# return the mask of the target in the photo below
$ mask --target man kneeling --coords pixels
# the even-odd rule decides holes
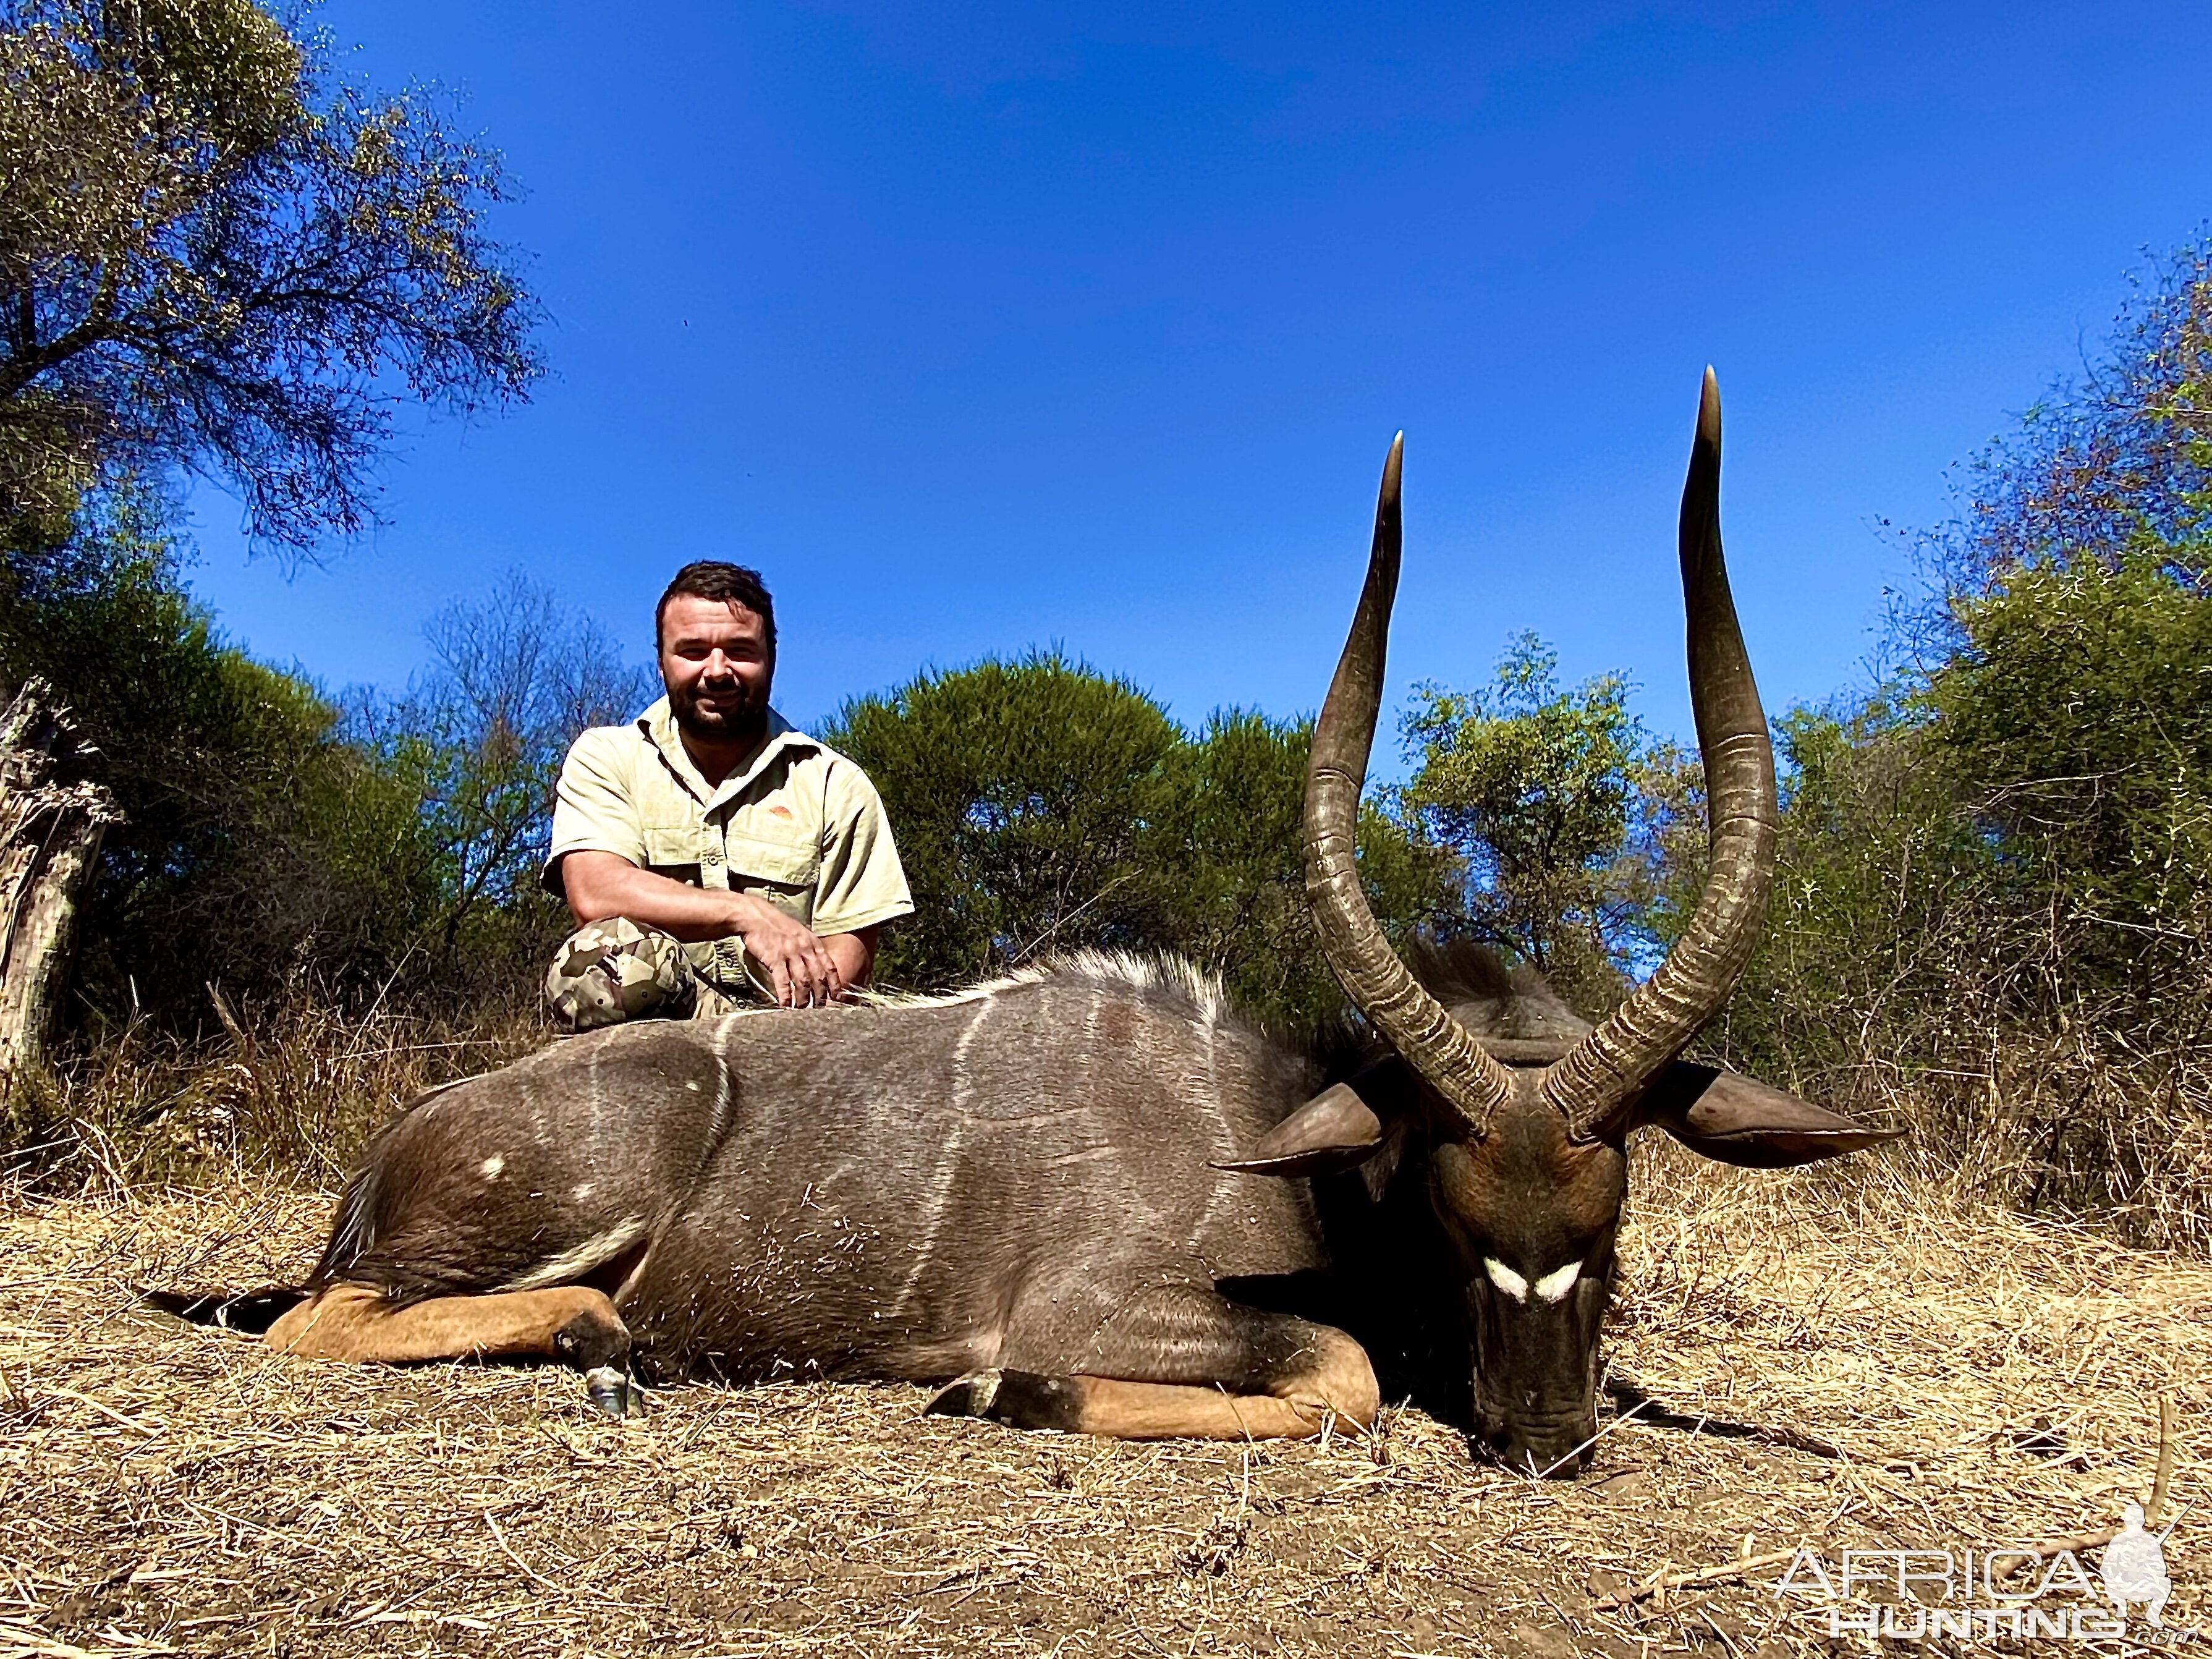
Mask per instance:
[[[708,1017],[763,1000],[790,1008],[829,1005],[870,980],[880,924],[914,908],[878,793],[856,764],[793,727],[769,706],[776,652],[773,604],[757,572],[727,563],[700,561],[677,572],[656,609],[658,660],[667,695],[629,726],[592,728],[575,739],[560,775],[545,882],[582,924],[557,952],[546,987],[557,1020],[573,1032],[644,1017]]]

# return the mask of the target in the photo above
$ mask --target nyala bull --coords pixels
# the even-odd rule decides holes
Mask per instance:
[[[1631,1133],[1653,1124],[1706,1156],[1753,1167],[1802,1164],[1887,1137],[1765,1085],[1678,1057],[1728,996],[1760,927],[1773,866],[1777,805],[1771,748],[1727,585],[1717,525],[1720,409],[1708,374],[1680,522],[1692,687],[1711,804],[1711,878],[1687,930],[1655,975],[1595,1027],[1533,979],[1463,951],[1415,973],[1382,937],[1361,893],[1352,852],[1400,555],[1400,447],[1385,465],[1366,586],[1314,736],[1305,816],[1308,901],[1327,957],[1373,1040],[1365,1054],[1334,1069],[1240,1021],[1208,981],[1179,966],[1083,956],[942,999],[615,1027],[418,1099],[376,1139],[348,1188],[322,1260],[302,1291],[269,1302],[268,1343],[291,1354],[368,1362],[535,1354],[573,1364],[608,1410],[624,1409],[631,1376],[883,1377],[944,1385],[929,1408],[1010,1425],[1128,1437],[1290,1437],[1370,1425],[1381,1398],[1370,1348],[1395,1367],[1443,1356],[1481,1442],[1513,1466],[1547,1472],[1586,1461],[1594,1431],[1598,1333],[1611,1287]],[[1334,1305],[1365,1340],[1310,1316]]]

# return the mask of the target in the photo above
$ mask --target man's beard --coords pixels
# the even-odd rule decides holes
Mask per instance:
[[[715,745],[759,740],[766,736],[769,711],[768,687],[763,686],[756,698],[742,680],[734,683],[734,691],[717,688],[722,708],[703,707],[696,687],[668,690],[672,714],[680,731],[702,742]]]

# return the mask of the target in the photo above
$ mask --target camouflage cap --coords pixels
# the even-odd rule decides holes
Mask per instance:
[[[546,981],[546,994],[557,1022],[568,1031],[581,1032],[642,1018],[689,1018],[696,1009],[700,988],[680,942],[669,934],[617,916],[589,924],[569,937],[556,953]]]

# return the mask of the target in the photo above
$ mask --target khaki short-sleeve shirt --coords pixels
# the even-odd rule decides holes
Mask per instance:
[[[769,740],[750,764],[714,787],[708,785],[685,753],[665,696],[631,725],[587,729],[573,744],[560,775],[544,884],[557,897],[563,895],[558,864],[571,851],[605,851],[684,884],[749,892],[823,935],[848,933],[911,912],[914,905],[880,799],[859,766],[770,713]],[[735,938],[685,945],[686,956],[701,975],[731,991],[764,981]]]

